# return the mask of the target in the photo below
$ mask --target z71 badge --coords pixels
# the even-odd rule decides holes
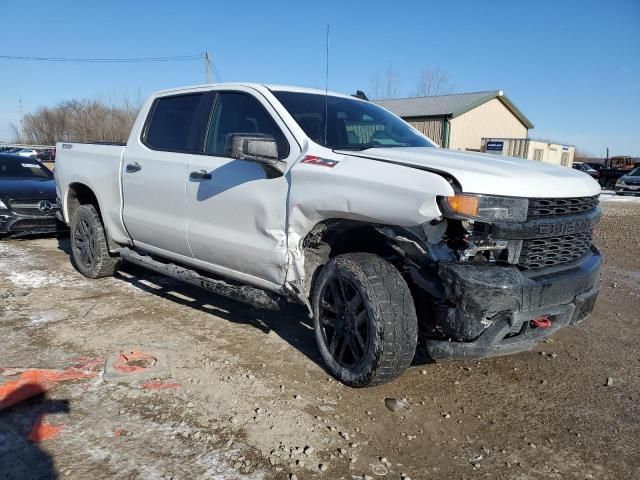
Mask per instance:
[[[315,156],[308,155],[304,157],[301,161],[301,163],[314,165],[332,168],[339,164],[340,162],[336,160],[332,160]]]

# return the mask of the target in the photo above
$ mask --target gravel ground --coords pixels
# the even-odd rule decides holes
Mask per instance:
[[[279,314],[257,311],[128,266],[117,277],[90,282],[70,267],[68,241],[54,238],[4,241],[0,245],[0,367],[61,369],[78,362],[78,357],[99,358],[136,350],[148,351],[166,363],[166,371],[157,373],[166,389],[145,389],[145,379],[135,373],[114,378],[99,371],[95,378],[60,383],[43,395],[0,412],[0,478],[206,478],[325,479],[363,477],[400,479],[403,474],[412,478],[605,479],[640,478],[640,357],[636,339],[640,336],[640,203],[602,198],[604,214],[596,239],[605,256],[601,293],[594,314],[580,325],[562,330],[531,352],[484,361],[423,364],[419,360],[397,381],[371,389],[352,390],[332,380],[323,369],[305,311],[294,305]],[[63,425],[57,436],[37,444],[25,439],[39,415],[52,425]],[[385,407],[385,398],[407,399],[408,409],[393,412]],[[15,378],[6,370],[0,374],[0,385]]]

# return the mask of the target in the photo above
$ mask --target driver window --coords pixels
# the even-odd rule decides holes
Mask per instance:
[[[218,94],[210,124],[205,153],[218,156],[224,156],[226,144],[230,134],[242,133],[255,134],[264,134],[274,137],[278,146],[278,158],[287,158],[289,151],[288,144],[278,127],[262,105],[252,95],[236,92],[223,92]]]

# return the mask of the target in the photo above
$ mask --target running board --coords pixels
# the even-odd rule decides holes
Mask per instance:
[[[214,279],[200,274],[193,270],[170,263],[162,263],[147,255],[142,255],[128,248],[122,248],[119,252],[121,258],[126,261],[183,282],[203,289],[207,291],[263,309],[272,310],[280,310],[282,298],[276,294],[247,285],[234,285],[220,279]]]

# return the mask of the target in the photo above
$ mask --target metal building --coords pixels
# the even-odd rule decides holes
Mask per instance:
[[[441,146],[447,148],[474,151],[481,151],[483,144],[483,138],[527,138],[529,129],[534,127],[524,114],[500,91],[479,92],[383,100],[374,101],[401,117]]]

